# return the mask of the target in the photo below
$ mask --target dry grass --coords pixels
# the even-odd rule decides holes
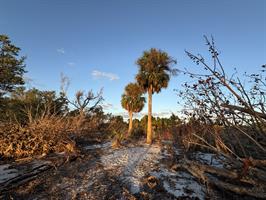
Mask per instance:
[[[210,149],[216,151],[218,151],[224,153],[229,153],[227,152],[231,150],[225,145],[222,135],[224,129],[222,126],[214,125],[208,125],[195,121],[187,123],[181,124],[180,124],[177,129],[177,133],[174,137],[175,141],[179,142],[184,146],[186,150],[196,150],[197,148],[206,149]]]
[[[185,123],[178,126],[177,129],[176,134],[173,134],[175,141],[183,145],[186,151],[191,151],[200,150],[216,152],[225,155],[236,158],[247,158],[251,157],[255,159],[266,159],[264,151],[247,137],[243,136],[243,133],[237,129],[233,127],[226,127],[215,125],[207,125],[196,121],[192,121],[194,122]],[[250,127],[242,127],[242,130],[251,134],[255,131]]]

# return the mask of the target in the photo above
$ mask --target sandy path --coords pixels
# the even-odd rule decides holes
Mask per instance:
[[[111,143],[103,143],[105,144],[92,145],[84,147],[85,156],[73,162],[68,163],[55,170],[51,170],[42,174],[40,177],[18,188],[5,196],[11,195],[15,199],[52,199],[50,198],[60,199],[129,199],[134,195],[139,196],[141,191],[145,191],[144,178],[150,175],[155,176],[162,184],[161,193],[166,192],[167,196],[162,194],[163,199],[174,199],[180,197],[187,197],[204,199],[205,190],[188,174],[183,172],[177,173],[170,170],[162,161],[162,159],[167,160],[171,155],[164,146],[139,144],[132,145],[115,150],[110,148]],[[7,169],[12,171],[12,167]],[[178,153],[178,149],[174,152]]]

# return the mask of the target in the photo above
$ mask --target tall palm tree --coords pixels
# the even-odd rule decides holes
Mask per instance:
[[[132,124],[133,113],[139,112],[143,109],[145,102],[145,98],[141,96],[143,94],[142,90],[138,84],[134,83],[130,83],[125,87],[125,91],[123,95],[122,96],[121,103],[122,107],[128,111],[129,115],[129,127],[128,131],[130,135],[132,128]]]
[[[170,75],[172,71],[171,65],[177,62],[171,58],[167,53],[155,48],[152,48],[148,51],[144,51],[143,55],[137,60],[137,64],[139,68],[138,74],[136,75],[136,79],[138,83],[144,91],[148,93],[148,115],[147,138],[147,143],[151,145],[153,136],[152,133],[152,96],[154,92],[159,93],[161,89],[167,87],[170,79]]]

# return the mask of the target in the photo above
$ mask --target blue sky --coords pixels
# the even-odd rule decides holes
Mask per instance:
[[[96,91],[103,87],[106,108],[106,112],[119,113],[124,112],[120,105],[120,98],[126,84],[133,81],[137,72],[136,59],[141,56],[143,51],[153,47],[162,49],[177,60],[177,68],[181,69],[185,67],[195,72],[199,70],[184,53],[184,49],[197,53],[208,53],[203,38],[204,34],[214,36],[226,70],[230,73],[235,66],[241,74],[245,71],[250,72],[266,63],[266,0],[164,0],[86,0],[24,0],[0,0],[0,34],[7,34],[15,44],[22,48],[22,54],[27,56],[26,64],[28,72],[26,76],[32,79],[31,85],[41,89],[50,90],[60,90],[60,73],[62,72],[70,78],[71,82],[68,93],[71,98],[76,90],[87,90],[92,89]],[[154,95],[153,104],[153,112],[162,113],[176,112],[181,109],[177,104],[177,97],[173,89],[180,89],[182,83],[186,81],[186,77],[180,75],[172,78],[168,88],[160,93]],[[142,112],[147,112],[147,106]]]

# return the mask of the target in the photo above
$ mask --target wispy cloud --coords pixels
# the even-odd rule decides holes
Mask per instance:
[[[29,83],[33,82],[33,79],[27,76],[23,76],[23,79],[26,84],[31,84]]]
[[[59,48],[58,50],[57,48],[57,52],[61,54],[65,54],[65,49],[63,48]]]
[[[115,116],[121,116],[125,119],[127,119],[125,120],[129,119],[129,115],[128,112],[117,112],[119,113],[114,113]],[[135,118],[135,115],[134,116]]]
[[[102,104],[103,109],[105,110],[109,110],[114,108],[113,104],[109,103],[104,103],[106,104]]]
[[[119,76],[115,74],[101,71],[95,70],[93,71],[92,71],[91,75],[95,78],[106,78],[110,80],[111,81],[120,79],[119,78]]]
[[[71,67],[75,66],[76,63],[72,62],[68,62],[67,65]]]

